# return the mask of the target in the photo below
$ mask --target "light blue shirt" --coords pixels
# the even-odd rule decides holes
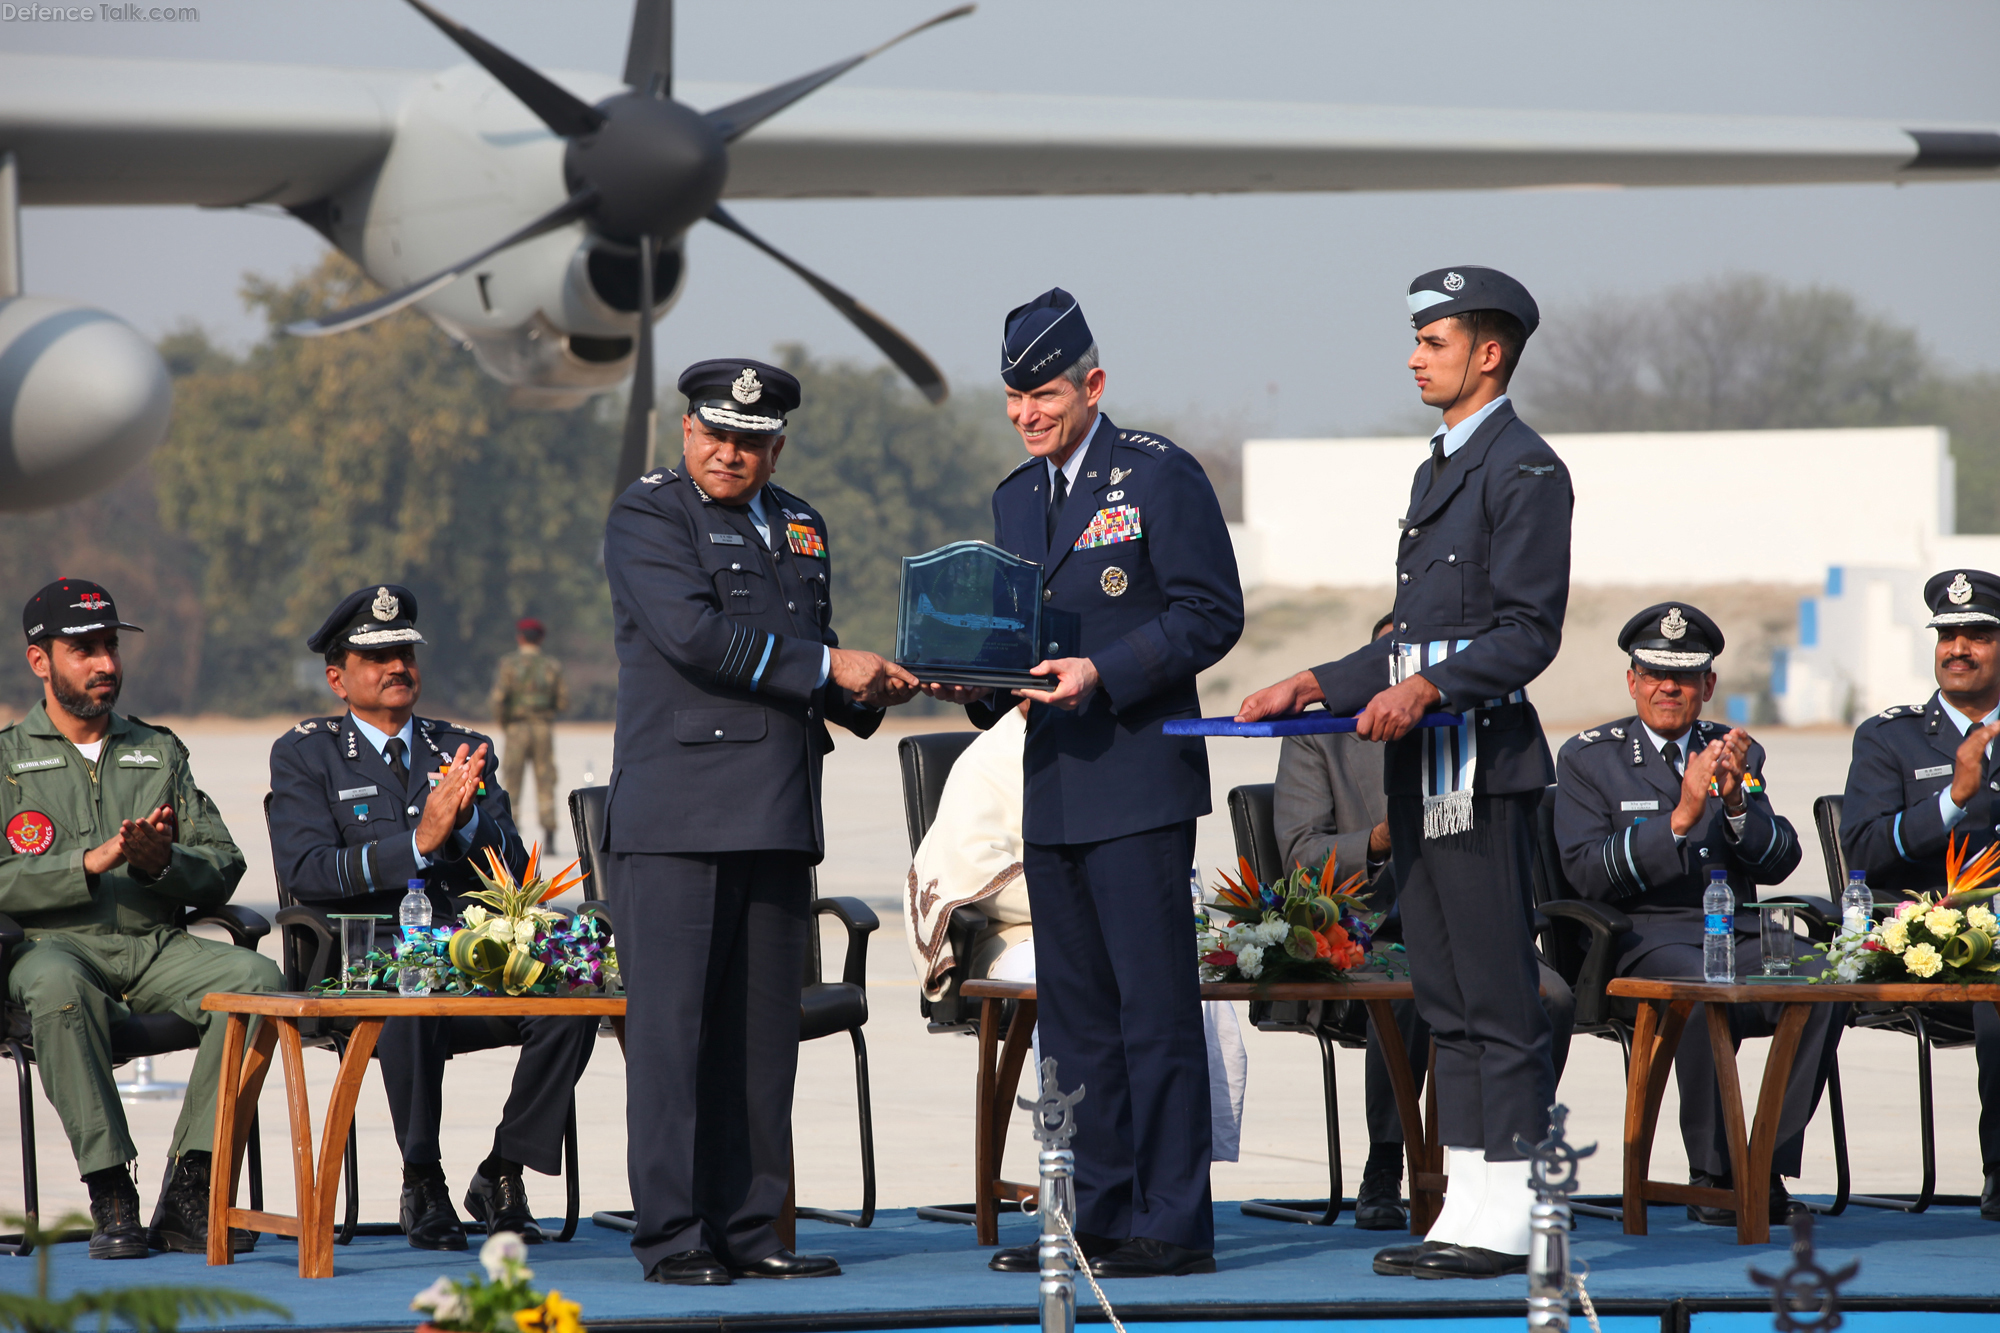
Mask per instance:
[[[1482,424],[1502,405],[1509,401],[1507,394],[1503,394],[1451,428],[1441,425],[1431,438],[1435,441],[1441,434],[1444,440],[1443,453],[1448,458],[1465,445]]]
[[[383,755],[389,740],[399,738],[403,743],[406,763],[414,773],[414,719],[407,719],[399,732],[393,737],[350,712],[348,718],[379,755]],[[481,814],[475,805],[470,821],[451,835],[450,844],[457,857],[462,857],[473,844]],[[417,870],[427,869],[434,862],[417,847],[416,832],[411,832],[412,851]],[[405,793],[396,793],[399,800]]]
[[[767,512],[764,505],[766,490],[761,487],[751,499],[748,507],[753,524],[769,549],[776,551],[776,546],[772,534],[773,526],[767,517]],[[823,645],[822,662],[816,687],[824,686],[830,674],[830,648]]]
[[[1100,411],[1094,418],[1091,426],[1060,469],[1065,481],[1065,494],[1073,494],[1077,477],[1094,436],[1104,420],[1103,415]],[[1053,461],[1045,459],[1049,483],[1053,488],[1057,468]]]
[[[2000,708],[1991,711],[1975,723],[1954,707],[1940,695],[1939,702],[1945,714],[1954,724],[1962,736],[1968,735],[1974,725],[1985,726],[2000,718]],[[1938,796],[1939,809],[1944,828],[1948,831],[1954,828],[1964,817],[1967,811],[1952,801],[1949,782]],[[1990,742],[1985,751],[1990,759],[1992,751]]]

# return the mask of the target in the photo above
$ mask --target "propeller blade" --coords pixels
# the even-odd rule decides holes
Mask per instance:
[[[672,97],[673,0],[635,0],[632,25],[623,76],[627,85],[636,91],[661,99]]]
[[[640,273],[639,277],[638,330],[635,362],[621,453],[615,480],[614,496],[621,494],[652,464],[657,422],[653,344],[653,292],[656,239],[648,234],[639,240]]]
[[[499,241],[418,282],[371,301],[336,312],[287,325],[288,334],[305,337],[325,336],[354,329],[396,312],[441,289],[494,254],[564,226],[585,214],[598,198],[594,187],[585,187],[562,204]]]
[[[854,298],[764,241],[718,205],[710,211],[707,218],[742,238],[795,273],[838,310],[882,352],[934,404],[943,402],[948,394],[948,386],[940,370],[912,341]]]
[[[703,114],[726,142],[732,142],[760,123],[873,57],[919,32],[972,13],[977,6],[967,3],[940,14],[882,43],[875,48]]]
[[[419,0],[407,1],[533,112],[555,134],[568,139],[596,131],[606,120],[600,112],[516,58]]]

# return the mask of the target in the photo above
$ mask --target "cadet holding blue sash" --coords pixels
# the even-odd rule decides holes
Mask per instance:
[[[1344,658],[1306,671],[1246,698],[1237,717],[1244,722],[1292,714],[1317,701],[1336,714],[1359,714],[1358,734],[1387,742],[1388,820],[1416,1002],[1437,1043],[1436,1088],[1450,1183],[1443,1211],[1421,1245],[1392,1247],[1375,1256],[1377,1273],[1437,1278],[1497,1276],[1525,1270],[1529,1238],[1528,1168],[1513,1140],[1544,1138],[1554,1087],[1550,1025],[1538,998],[1530,880],[1534,810],[1555,769],[1526,686],[1550,664],[1559,646],[1568,592],[1573,494],[1566,468],[1544,441],[1517,418],[1505,391],[1539,311],[1522,284],[1495,270],[1466,266],[1428,273],[1412,282],[1407,302],[1418,345],[1409,362],[1425,403],[1444,414],[1399,525],[1394,633]],[[1424,713],[1442,709],[1466,716],[1460,728],[1416,730]]]
[[[1138,1277],[1214,1271],[1208,1076],[1188,883],[1196,818],[1212,808],[1202,738],[1163,735],[1164,720],[1199,716],[1196,676],[1234,646],[1243,626],[1242,596],[1228,532],[1212,486],[1193,457],[1158,435],[1120,429],[1097,410],[1106,378],[1082,310],[1068,292],[1054,289],[1007,316],[1001,357],[1008,412],[1030,455],[995,489],[995,545],[1045,566],[1044,605],[1077,630],[1047,630],[1039,672],[1060,678],[1052,690],[1031,691],[1024,762],[1024,866],[1036,929],[1040,1039],[1064,1089],[1086,1088],[1076,1114],[1076,1227],[1085,1258],[1099,1276]],[[987,701],[985,691],[927,684],[934,696],[969,703],[974,722],[990,727],[1013,701]],[[1001,1249],[989,1264],[999,1271],[1037,1272],[1035,1247]]]

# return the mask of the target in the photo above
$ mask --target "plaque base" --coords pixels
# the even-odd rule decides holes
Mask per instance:
[[[897,662],[923,682],[1007,690],[1024,689],[1048,691],[1058,685],[1058,677],[1052,674],[1037,675],[1025,670],[933,665]]]

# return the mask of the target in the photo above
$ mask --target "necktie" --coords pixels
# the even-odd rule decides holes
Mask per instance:
[[[1059,467],[1055,471],[1051,487],[1050,502],[1046,513],[1045,534],[1045,542],[1053,543],[1060,513],[1067,497],[1067,479],[1065,474]]]
[[[1662,756],[1677,775],[1681,775],[1681,751],[1677,743],[1669,740],[1662,748]]]
[[[384,755],[391,772],[400,786],[406,787],[409,776],[409,770],[404,758],[404,742],[398,737],[389,739],[385,746]]]
[[[1434,481],[1443,470],[1447,461],[1444,449],[1444,436],[1440,435],[1432,439],[1431,444],[1432,480]]]

